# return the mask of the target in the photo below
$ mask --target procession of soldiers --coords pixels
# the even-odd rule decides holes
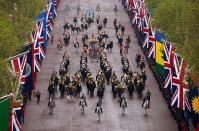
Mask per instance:
[[[96,95],[97,97],[96,111],[99,106],[102,113],[102,107],[101,107],[105,91],[107,91],[107,86],[111,85],[111,88],[113,99],[117,98],[121,108],[122,101],[125,100],[125,106],[127,107],[126,95],[133,98],[136,91],[138,99],[143,99],[143,92],[145,89],[145,82],[147,78],[145,70],[145,64],[143,56],[138,52],[136,56],[135,61],[140,69],[137,71],[133,71],[133,67],[130,62],[127,56],[128,52],[131,42],[130,36],[126,34],[125,30],[125,26],[121,24],[119,20],[115,18],[113,22],[115,30],[115,34],[118,41],[115,44],[113,39],[111,39],[109,35],[106,31],[107,23],[110,22],[105,15],[99,15],[99,12],[96,16],[96,19],[94,19],[94,14],[82,14],[74,18],[70,23],[66,18],[63,22],[63,37],[60,37],[58,45],[61,44],[61,48],[57,49],[60,51],[62,47],[63,49],[62,40],[66,49],[63,55],[62,61],[58,70],[54,70],[52,74],[49,79],[49,84],[48,89],[49,95],[49,99],[55,97],[55,93],[60,93],[60,98],[66,98],[67,101],[70,102],[80,98],[80,106],[83,101],[87,107],[86,97],[85,94],[87,93],[92,100]],[[118,75],[117,72],[113,70],[113,65],[109,62],[109,58],[107,57],[107,53],[112,53],[113,48],[119,48],[120,52],[122,69],[121,70],[123,73],[121,79]],[[75,53],[80,53],[80,64],[79,68],[74,75],[69,75],[70,70],[69,69],[73,60],[69,55],[67,48],[68,44],[72,44],[75,49]],[[99,70],[96,67],[97,73],[95,77],[89,67],[88,61],[99,64]],[[87,31],[93,23],[97,25],[96,32],[92,32],[92,35],[89,36]],[[70,41],[71,37],[75,36],[76,32],[77,34],[81,33],[81,40],[75,37],[73,42]],[[150,100],[150,92],[144,96],[143,103],[147,100],[151,101]],[[100,10],[98,6],[96,10]]]

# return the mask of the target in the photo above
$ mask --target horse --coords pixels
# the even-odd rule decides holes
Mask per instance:
[[[143,103],[143,107],[145,110],[145,114],[147,117],[147,110],[149,107],[149,100],[145,100],[144,105]]]
[[[97,119],[100,123],[100,116],[103,112],[100,106],[97,106],[95,110],[95,114],[96,112],[97,114],[98,119]]]
[[[65,70],[68,71],[69,61],[70,60],[64,60],[62,64]]]
[[[131,83],[128,84],[128,89],[129,95],[132,99],[133,96],[134,88],[134,85]]]
[[[55,104],[53,100],[52,99],[51,97],[48,103],[49,111],[50,115],[51,114],[53,113],[53,109],[55,106]]]
[[[76,26],[70,25],[71,28],[71,32],[73,32],[73,35],[75,30],[78,34],[81,30],[79,26]]]
[[[140,53],[139,55],[138,53],[135,59],[136,63],[137,63],[137,67],[141,66],[140,65],[141,57]]]
[[[126,114],[125,113],[125,108],[127,108],[127,104],[125,100],[123,98],[120,104],[121,109],[122,107],[122,115]]]
[[[84,113],[84,108],[85,110],[86,103],[84,99],[81,99],[79,105],[80,107],[81,105],[81,113]]]
[[[136,89],[138,96],[138,98],[142,98],[142,93],[144,89],[144,83],[138,82],[138,86],[137,84]]]
[[[70,83],[67,90],[67,94],[66,98],[68,101],[69,102],[73,101],[74,99],[75,87],[72,86],[71,83]]]
[[[66,96],[66,98],[68,102],[72,102],[74,99],[73,95],[69,94]]]
[[[100,86],[100,89],[99,87],[97,91],[97,95],[100,101],[101,99],[102,101],[104,94],[104,88],[103,90]]]
[[[94,95],[94,91],[96,87],[95,81],[91,80],[88,80],[86,83],[86,84],[88,91],[89,95],[90,93],[90,97],[93,97]]]
[[[79,46],[79,42],[75,41],[74,42],[74,47],[76,50],[77,53],[78,51],[78,49],[80,45]]]
[[[79,97],[82,90],[82,86],[81,86],[80,82],[76,85],[75,94]]]
[[[128,75],[126,75],[126,72],[121,78],[121,83],[124,85],[126,85],[128,79]]]
[[[144,61],[140,61],[140,68],[141,70],[145,69],[145,65]]]

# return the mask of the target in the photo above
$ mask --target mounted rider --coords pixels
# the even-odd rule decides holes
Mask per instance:
[[[101,108],[101,102],[98,101],[96,105],[95,112],[96,113],[97,113],[97,109],[98,107],[103,114],[102,106]]]
[[[59,90],[61,95],[59,95],[63,98],[64,97],[65,89],[65,85],[63,80],[61,80],[61,82],[59,84]]]
[[[53,99],[50,97],[48,104],[48,107],[55,107],[55,103]]]
[[[82,96],[79,98],[84,101],[86,107],[87,105],[86,97],[83,93]],[[80,106],[81,102],[81,100],[79,104]]]
[[[124,94],[121,95],[120,104],[120,108],[122,105],[123,100],[125,104],[125,107],[127,107],[127,105],[126,98]]]
[[[143,100],[142,106],[143,108],[143,105],[147,99],[149,101],[148,108],[150,108],[150,99],[151,93],[148,89],[146,93],[146,94]]]

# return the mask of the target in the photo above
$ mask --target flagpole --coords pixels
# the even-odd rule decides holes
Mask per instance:
[[[172,45],[175,45],[175,43],[167,41],[164,39],[162,39],[162,41],[168,43]]]
[[[174,52],[175,54],[181,57],[182,57],[182,55],[178,53]]]
[[[0,99],[1,99],[11,96],[11,94],[7,95],[6,95],[2,97],[0,97]]]
[[[12,59],[16,57],[18,57],[24,54],[29,52],[29,50],[27,51],[22,53],[12,57],[10,57],[4,60],[5,61],[11,60]]]
[[[24,46],[32,44],[32,42],[28,43],[30,42],[28,42],[24,44]]]
[[[36,22],[44,20],[44,18],[40,18],[42,19],[38,19],[32,22]]]

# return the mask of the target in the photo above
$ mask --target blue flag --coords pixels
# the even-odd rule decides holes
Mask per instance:
[[[32,77],[33,75],[31,74],[35,72],[33,72],[32,61],[32,55],[31,50],[28,54],[27,52],[27,58],[26,65],[24,71],[25,69],[25,84],[23,86],[22,90],[22,94],[24,94],[28,92],[31,92],[33,87],[33,81]]]
[[[42,20],[43,24],[43,28],[42,31],[41,36],[43,39],[43,41],[41,43],[42,47],[46,47],[47,45],[47,32],[46,19],[47,15],[46,11],[42,11],[39,16],[38,16],[36,20],[38,25],[39,25],[39,24]]]
[[[52,18],[55,18],[57,15],[55,8],[55,1],[53,0],[48,0],[47,3],[50,7],[50,12],[52,16]]]

